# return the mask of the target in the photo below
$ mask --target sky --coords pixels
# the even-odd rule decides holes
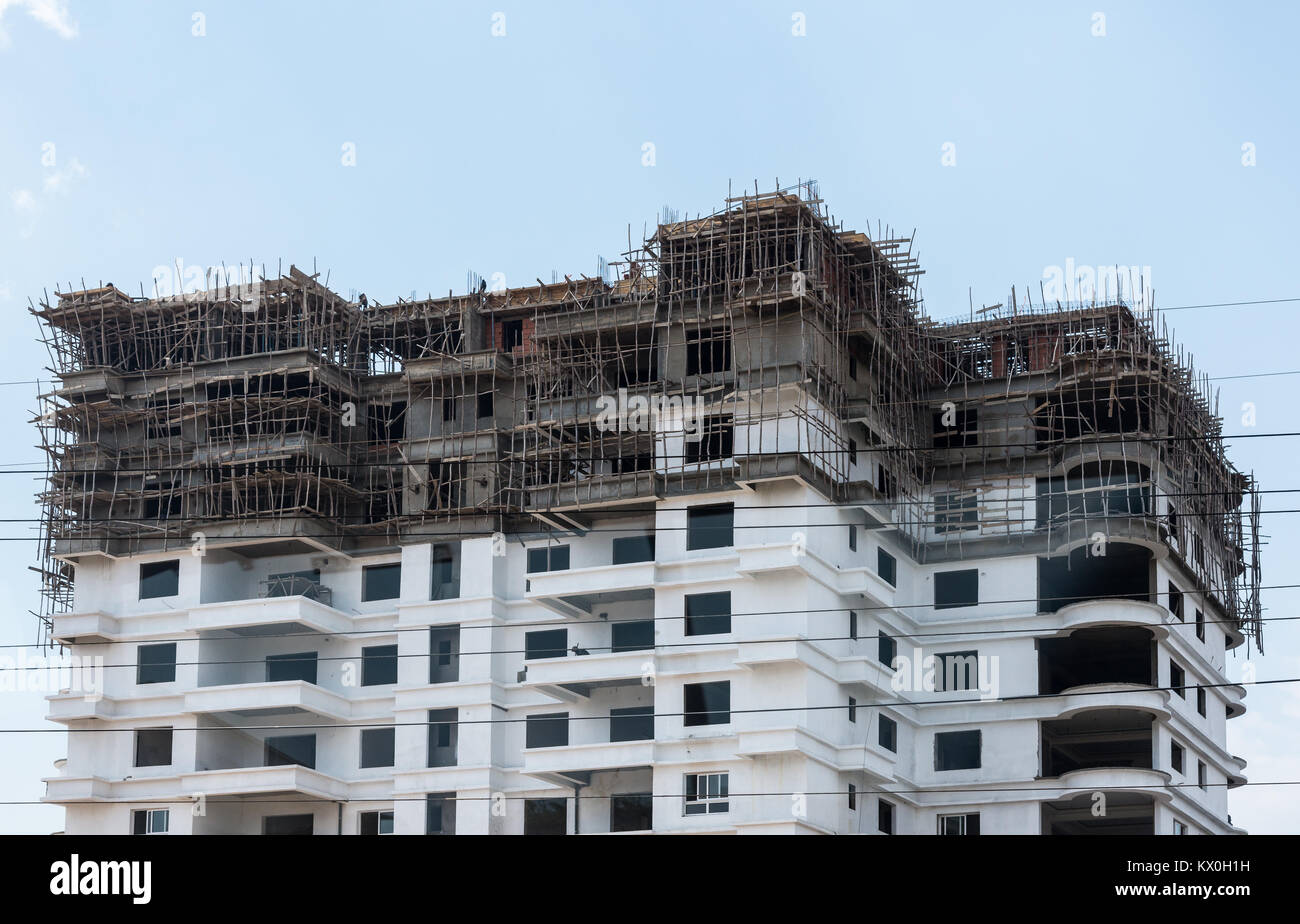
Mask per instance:
[[[110,281],[138,295],[160,269],[243,265],[316,267],[337,291],[380,299],[464,291],[468,271],[513,287],[560,274],[595,274],[598,257],[615,260],[669,207],[686,216],[714,211],[732,191],[815,178],[830,211],[848,228],[916,232],[926,311],[939,319],[1003,301],[1012,287],[1033,292],[1069,267],[1137,267],[1182,343],[1216,382],[1232,460],[1265,488],[1264,586],[1294,582],[1300,534],[1296,448],[1300,423],[1294,396],[1300,385],[1300,283],[1294,273],[1300,193],[1300,70],[1294,48],[1300,8],[1290,3],[909,3],[731,2],[550,3],[120,2],[0,0],[0,318],[0,588],[0,655],[37,655],[35,550],[38,435],[30,423],[49,360],[27,306],[56,289]],[[0,691],[0,729],[49,728],[57,733],[2,733],[0,832],[45,833],[62,829],[62,810],[35,804],[65,747],[38,691]],[[1251,783],[1300,780],[1300,682],[1250,686],[1245,716],[1229,723],[1229,751],[1247,757]],[[1232,821],[1256,833],[1300,832],[1300,803],[1294,787],[1251,785],[1230,792]],[[1300,626],[1291,621],[1265,623],[1265,656],[1252,661],[1258,680],[1300,677]],[[1264,590],[1265,617],[1288,618],[1300,591],[1280,587]],[[1245,657],[1228,657],[1229,678],[1239,680]],[[1225,308],[1223,302],[1293,300]]]

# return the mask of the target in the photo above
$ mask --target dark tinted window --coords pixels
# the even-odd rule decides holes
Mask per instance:
[[[565,835],[567,823],[567,806],[565,798],[547,798],[545,799],[526,799],[524,803],[524,835]]]
[[[878,830],[885,834],[894,834],[894,805],[881,798],[878,802]]]
[[[612,564],[622,564],[655,560],[655,536],[632,536],[615,538],[612,544]]]
[[[935,609],[957,608],[976,605],[978,601],[978,569],[965,569],[957,571],[938,572],[934,574]]]
[[[684,725],[688,727],[717,724],[727,724],[730,720],[730,681],[684,684]]]
[[[653,830],[653,798],[650,793],[643,794],[618,794],[610,797],[610,832],[646,830]]]
[[[401,567],[399,563],[363,567],[363,601],[373,601],[400,598]]]
[[[526,748],[537,748],[567,746],[569,740],[568,729],[568,712],[526,716]]]
[[[878,635],[878,660],[883,664],[892,668],[897,652],[897,640],[881,631]]]
[[[1170,665],[1170,685],[1175,693],[1181,697],[1185,698],[1185,673],[1183,669],[1171,660]]]
[[[610,742],[642,740],[654,739],[654,714],[652,705],[611,709],[610,728]]]
[[[728,371],[731,366],[731,342],[729,329],[724,327],[704,330],[687,331],[686,341],[686,375],[710,374]]]
[[[179,575],[179,560],[145,563],[140,565],[140,600],[173,596],[178,595]]]
[[[363,836],[373,836],[383,834],[393,834],[394,814],[390,809],[383,811],[369,811],[360,813],[358,822],[359,834]]]
[[[290,654],[270,655],[266,657],[266,678],[268,682],[300,680],[315,684],[317,679],[318,652],[306,652]]]
[[[134,767],[167,766],[172,763],[172,750],[173,732],[171,728],[159,728],[157,729],[138,729],[135,733],[135,758]]]
[[[1204,687],[1197,687],[1197,709],[1199,714],[1203,717],[1207,715],[1207,694]]]
[[[691,507],[687,513],[687,550],[728,547],[733,545],[734,519],[734,504],[722,504]]]
[[[362,686],[391,684],[397,682],[398,668],[398,645],[385,645],[362,648]]]
[[[858,640],[858,617],[856,611],[849,611],[849,636],[851,640]]]
[[[939,654],[935,658],[936,678],[936,691],[954,691],[975,690],[979,687],[978,670],[978,652],[971,650]]]
[[[979,768],[981,764],[981,734],[979,730],[936,733],[935,739],[935,767],[937,771],[969,769]]]
[[[570,547],[566,545],[533,548],[528,550],[527,565],[527,573],[534,573],[569,570],[570,565]]]
[[[528,632],[525,635],[525,660],[544,658],[564,657],[567,649],[567,629],[557,629]]]
[[[459,626],[435,627],[430,630],[430,683],[442,683],[458,681],[459,650]]]
[[[897,726],[894,720],[886,716],[880,716],[878,730],[878,742],[880,746],[892,752],[897,752]]]
[[[718,592],[703,594],[691,594],[685,596],[685,635],[690,636],[726,633],[731,631],[731,592]]]
[[[427,715],[429,725],[427,746],[428,750],[427,763],[429,767],[455,766],[458,761],[458,710],[452,709],[430,710]]]
[[[426,805],[426,835],[455,835],[455,793],[432,793],[427,796]]]
[[[309,768],[315,768],[316,748],[316,735],[311,734],[270,737],[265,740],[265,766],[298,765]]]
[[[314,816],[310,814],[300,814],[296,815],[285,815],[267,816],[263,818],[263,835],[312,835],[314,831]]]
[[[1184,748],[1176,742],[1171,742],[1171,763],[1172,769],[1180,774],[1184,772]]]
[[[631,651],[653,649],[655,644],[655,624],[653,620],[638,620],[611,623],[611,647],[613,652]]]
[[[1180,621],[1184,620],[1184,599],[1183,594],[1174,583],[1168,582],[1168,609]]]
[[[394,765],[395,742],[395,728],[376,728],[361,730],[361,761],[360,766],[364,768],[377,767],[390,767]]]
[[[892,586],[896,586],[897,580],[897,563],[895,557],[882,548],[878,548],[878,573],[882,580],[883,580]]]
[[[174,682],[176,673],[176,654],[177,648],[175,642],[151,645],[139,645],[137,651],[137,683],[143,684]]]

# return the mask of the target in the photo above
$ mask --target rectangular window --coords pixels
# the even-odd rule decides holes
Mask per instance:
[[[1184,748],[1176,742],[1171,742],[1171,746],[1170,761],[1172,769],[1180,774],[1184,773]]]
[[[638,794],[615,794],[610,797],[610,832],[649,830],[653,830],[653,796],[648,792]]]
[[[725,813],[729,811],[729,773],[697,773],[685,775],[684,788],[684,815],[699,815]]]
[[[395,746],[395,728],[380,728],[362,729],[360,739],[360,768],[389,767],[394,766]]]
[[[476,409],[476,415],[479,420],[489,419],[493,417],[494,413],[494,395],[491,391],[482,393],[477,396]]]
[[[169,809],[145,809],[132,811],[132,835],[168,834],[169,826]]]
[[[610,709],[610,742],[649,740],[654,739],[654,712],[652,706],[636,706]]]
[[[687,512],[687,550],[729,547],[734,544],[734,504],[720,504],[690,507]]]
[[[366,686],[392,684],[398,681],[398,645],[385,645],[362,648],[362,672],[361,685]]]
[[[1207,693],[1204,687],[1197,686],[1197,712],[1203,717],[1207,717]]]
[[[567,647],[567,629],[556,629],[535,631],[525,633],[525,660],[532,660],[546,658],[566,657]]]
[[[431,555],[431,600],[445,600],[459,597],[460,586],[459,563],[459,547],[445,544],[438,544],[433,547]]]
[[[367,602],[400,598],[401,589],[401,563],[393,563],[363,567],[363,589],[362,600]]]
[[[684,684],[684,725],[688,727],[730,723],[730,681],[721,681],[689,684]]]
[[[980,817],[979,812],[953,815],[938,815],[938,835],[980,835]]]
[[[848,543],[850,551],[857,552],[857,527],[853,524],[849,524],[848,529]]]
[[[179,592],[179,559],[160,562],[144,563],[140,565],[139,600],[176,596]]]
[[[172,762],[173,730],[169,728],[136,729],[134,767],[169,766]]]
[[[316,753],[316,734],[268,737],[264,743],[264,766],[275,766],[298,765],[311,769],[315,769]]]
[[[270,682],[293,681],[303,681],[313,684],[317,683],[318,652],[268,655],[265,660],[266,681]]]
[[[894,834],[894,805],[883,799],[878,799],[878,830],[882,833],[888,835]]]
[[[430,629],[430,673],[429,682],[433,684],[456,682],[459,678],[458,674],[459,658],[459,640],[460,634],[459,625],[449,627],[434,627]]]
[[[956,571],[936,572],[934,576],[935,609],[944,609],[974,606],[978,604],[979,569],[965,569]]]
[[[544,798],[542,799],[525,799],[524,804],[524,834],[539,836],[561,836],[567,834],[567,800],[563,798]]]
[[[848,699],[848,719],[850,723],[856,723],[857,715],[857,698],[849,696]]]
[[[1195,609],[1195,632],[1197,639],[1203,642],[1205,641],[1205,620],[1203,611],[1200,609]]]
[[[1184,823],[1174,819],[1173,826],[1173,833],[1176,835],[1188,835],[1188,826]]]
[[[358,831],[361,836],[389,835],[394,833],[394,812],[390,810],[360,812],[358,819]]]
[[[938,449],[973,446],[978,445],[978,409],[970,409],[951,412],[940,411],[933,414],[933,447]]]
[[[458,737],[458,710],[450,709],[430,710],[427,715],[429,726],[427,748],[427,766],[432,767],[444,767],[457,765],[458,759],[457,751]]]
[[[458,415],[458,399],[454,397],[444,397],[442,400],[442,418],[444,422],[450,422],[455,421]]]
[[[964,731],[944,732],[935,734],[935,757],[934,762],[936,771],[946,771],[981,768],[981,732],[977,730]]]
[[[567,746],[569,741],[568,712],[531,715],[526,717],[526,748],[542,748]]]
[[[856,611],[849,611],[849,638],[854,641],[858,640],[858,617]]]
[[[847,789],[848,803],[848,809],[851,811],[856,811],[857,805],[857,793],[856,786],[850,782]]]
[[[174,682],[176,678],[176,642],[150,645],[140,645],[137,649],[137,684],[147,684]]]
[[[685,595],[685,636],[707,635],[727,633],[731,631],[731,592],[714,592],[716,593],[691,594]]]
[[[698,438],[693,439],[688,436],[684,442],[684,461],[689,464],[721,460],[732,457],[734,450],[734,425],[732,416],[713,416],[704,418],[699,428]]]
[[[426,798],[426,835],[455,835],[455,793],[429,793]]]
[[[262,834],[270,836],[297,836],[312,835],[314,831],[314,816],[309,814],[264,816],[262,820]]]
[[[858,445],[856,440],[852,438],[848,438],[848,453],[850,465],[856,465],[858,461]]]
[[[687,331],[686,342],[686,375],[705,375],[725,372],[731,369],[731,351],[730,332],[727,327],[693,331]]]
[[[879,720],[878,733],[878,740],[879,746],[891,752],[897,753],[897,724],[893,719],[882,715]]]
[[[1208,776],[1206,764],[1202,761],[1198,761],[1197,780],[1197,784],[1199,788],[1206,790],[1208,785]]]
[[[630,651],[649,650],[655,647],[655,625],[654,620],[632,620],[611,623],[611,652],[616,653]]]
[[[978,529],[977,493],[972,491],[935,494],[934,502],[935,518],[935,532],[942,533]]]
[[[897,641],[893,638],[882,631],[878,633],[878,661],[892,669],[894,661],[897,655]]]
[[[529,549],[527,555],[527,573],[540,573],[569,570],[570,566],[570,545],[555,545],[553,546],[543,546]]]
[[[511,352],[523,345],[523,319],[516,319],[512,320],[503,320],[500,324],[500,349],[504,352]]]
[[[651,561],[655,560],[655,536],[646,535],[615,538],[612,544],[612,564],[616,565]]]
[[[969,650],[936,655],[936,690],[945,692],[975,690],[979,689],[978,666],[978,651]]]
[[[1185,699],[1186,697],[1185,687],[1186,683],[1185,672],[1182,668],[1171,659],[1170,664],[1170,686],[1175,694]]]
[[[1168,592],[1169,598],[1168,609],[1179,621],[1184,621],[1184,607],[1183,594],[1171,580],[1168,584]]]
[[[882,548],[878,548],[877,563],[878,576],[891,586],[897,586],[897,563],[895,557]]]

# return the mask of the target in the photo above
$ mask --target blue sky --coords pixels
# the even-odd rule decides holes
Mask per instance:
[[[331,286],[380,298],[464,290],[467,269],[520,286],[555,272],[594,274],[598,254],[615,259],[668,206],[688,215],[719,207],[729,188],[816,178],[829,207],[848,227],[916,230],[927,310],[940,318],[1004,300],[1011,285],[1036,292],[1050,266],[1148,266],[1157,304],[1168,306],[1300,297],[1294,269],[1300,174],[1294,4],[1117,3],[784,3],[490,4],[127,2],[0,0],[0,310],[9,332],[0,341],[1,382],[49,376],[27,301],[70,280],[109,281],[137,294],[159,265],[290,264],[329,270]],[[1219,381],[1227,434],[1300,431],[1299,375],[1257,376],[1300,369],[1300,303],[1170,312],[1178,337],[1212,376],[1254,376]],[[1229,749],[1248,758],[1251,781],[1300,780],[1300,683],[1251,687],[1247,715],[1230,723]],[[0,645],[31,644],[35,595],[32,475],[0,473],[0,520],[0,571],[7,607],[0,621]],[[0,801],[36,801],[64,746],[59,734],[7,735]],[[1249,786],[1231,793],[1233,821],[1256,832],[1300,831],[1300,804],[1288,787]],[[0,471],[39,461],[30,420],[36,385],[0,385]],[[1237,439],[1231,457],[1269,489],[1300,488],[1293,460],[1300,438]],[[1300,514],[1266,513],[1265,585],[1293,582]],[[1269,623],[1259,679],[1300,677],[1299,627]],[[61,828],[61,811],[43,806],[0,805],[0,832],[45,832]],[[0,693],[0,728],[43,726],[39,693]],[[1290,616],[1296,590],[1265,590],[1266,616]],[[1267,494],[1265,510],[1300,509],[1300,495]],[[1254,426],[1242,423],[1243,403],[1255,405]]]

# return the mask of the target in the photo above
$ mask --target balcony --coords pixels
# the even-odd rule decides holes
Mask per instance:
[[[656,581],[656,565],[654,560],[568,570],[530,573],[525,598],[565,616],[589,619],[600,605],[643,600],[653,600]]]
[[[1081,770],[1104,769],[1110,770],[1134,768],[1148,770],[1153,768],[1154,714],[1136,709],[1101,708],[1082,712],[1065,719],[1048,720],[1040,722],[1042,778],[1061,778]]]
[[[647,649],[589,654],[551,658],[531,659],[526,662],[523,683],[563,702],[581,702],[589,699],[595,690],[615,687],[640,685],[648,664],[654,665],[654,651],[652,647]]]
[[[1039,639],[1039,694],[1058,694],[1068,689],[1099,684],[1122,684],[1155,687],[1156,644],[1152,631],[1143,628],[1122,626],[1104,626],[1079,629],[1065,637]]]
[[[353,717],[352,704],[343,696],[302,680],[233,684],[202,687],[185,694],[185,712],[199,714],[226,715],[242,718],[307,714],[333,720],[345,720]]]
[[[238,635],[251,636],[281,633],[296,626],[321,634],[335,634],[347,632],[352,628],[352,620],[344,613],[320,601],[304,596],[288,596],[205,604],[189,609],[189,626],[190,631],[228,631]]]
[[[599,771],[641,769],[653,766],[655,755],[655,740],[611,742],[596,742],[555,747],[526,749],[524,755],[523,772],[554,785],[570,787],[575,784],[586,785],[590,783],[592,773]]]
[[[1094,801],[1090,791],[1059,800],[1043,803],[1041,810],[1041,833],[1045,835],[1068,836],[1149,836],[1155,834],[1154,820],[1156,796],[1146,792],[1113,791],[1108,788],[1103,790],[1105,794],[1105,813],[1100,815],[1094,814]],[[1167,779],[1146,781],[1149,786],[1162,785]],[[1094,780],[1094,789],[1101,789],[1101,783]],[[1148,771],[1159,777],[1164,775]]]

